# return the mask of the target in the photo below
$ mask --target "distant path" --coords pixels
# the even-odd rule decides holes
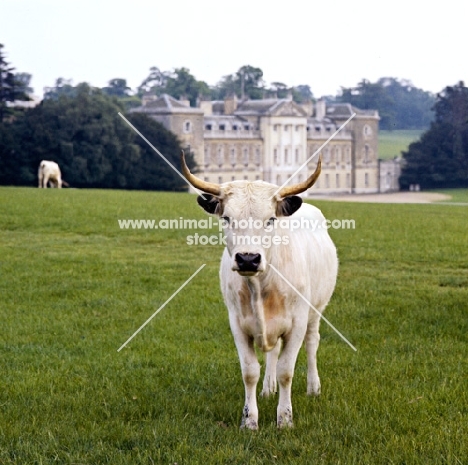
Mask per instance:
[[[315,195],[306,198],[316,200],[325,200],[349,202],[383,203],[402,203],[425,204],[434,202],[438,202],[450,200],[452,196],[440,193],[418,192],[397,192],[395,193],[373,194],[367,194],[321,195]]]

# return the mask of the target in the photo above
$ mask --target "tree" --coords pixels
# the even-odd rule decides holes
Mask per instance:
[[[191,74],[189,68],[177,68],[168,76],[164,88],[164,92],[178,99],[185,99],[189,100],[192,106],[196,106],[198,98],[209,95],[209,87],[205,82],[196,80],[196,78]]]
[[[44,99],[57,99],[61,96],[66,96],[71,97],[76,96],[76,88],[72,84],[72,79],[66,79],[62,77],[56,79],[55,87],[49,87],[45,88]]]
[[[355,88],[342,88],[341,95],[339,101],[349,103],[361,109],[377,109],[381,118],[380,123],[380,129],[391,129],[395,127],[395,111],[394,107],[395,103],[392,97],[385,92],[384,86],[380,83],[371,83],[370,81],[363,79]]]
[[[122,98],[131,95],[131,89],[127,85],[127,80],[119,78],[113,78],[108,83],[108,87],[101,88],[106,95],[120,97]]]
[[[23,75],[16,75],[12,72],[16,69],[11,66],[6,60],[3,50],[4,46],[0,43],[0,123],[2,123],[7,115],[11,114],[12,110],[8,107],[7,102],[13,102],[16,100],[30,100],[26,93],[27,87],[24,82],[20,81]],[[29,87],[29,81],[27,83]]]
[[[342,88],[338,101],[349,103],[361,109],[375,109],[379,111],[380,119],[380,128],[388,130],[399,129],[424,129],[428,127],[433,117],[431,109],[435,100],[434,96],[430,93],[414,87],[409,80],[399,80],[395,78],[384,77],[373,83],[364,79],[354,88]]]
[[[447,87],[438,95],[434,106],[435,114],[435,121],[431,124],[430,129],[423,134],[418,142],[411,143],[407,151],[402,153],[406,162],[400,178],[401,188],[406,188],[411,184],[420,184],[423,188],[462,187],[468,187],[468,89],[461,81],[457,86]]]
[[[208,85],[203,81],[199,81],[191,74],[189,69],[184,67],[175,69],[171,72],[163,71],[156,67],[151,67],[149,75],[138,88],[138,93],[141,97],[146,93],[154,94],[159,96],[165,93],[177,99],[185,99],[189,100],[191,105],[195,106],[199,98],[210,96],[211,91]]]
[[[42,159],[54,160],[60,165],[65,180],[75,187],[181,190],[187,188],[178,175],[168,168],[164,161],[117,115],[125,110],[120,100],[84,83],[72,88],[71,94],[62,94],[45,100],[35,108],[25,111],[23,116],[11,122],[0,133],[0,184],[31,185],[36,183],[38,165]],[[150,141],[178,167],[181,145],[174,135],[145,115],[129,116]]]
[[[262,99],[265,93],[265,84],[263,80],[263,71],[259,68],[254,67],[250,65],[244,65],[235,73],[230,75],[224,76],[222,80],[216,85],[215,92],[216,98],[222,99],[228,96],[235,95],[241,99],[247,98],[250,99]]]
[[[309,85],[299,85],[292,88],[293,94],[293,100],[298,103],[303,103],[308,101],[312,101],[315,99],[314,98],[313,94]]]
[[[127,80],[120,78],[114,78],[109,81],[107,87],[102,88],[102,90],[106,95],[113,96],[119,99],[124,106],[127,111],[131,109],[136,107],[141,106],[141,99],[137,95],[133,95],[131,88],[127,86]]]

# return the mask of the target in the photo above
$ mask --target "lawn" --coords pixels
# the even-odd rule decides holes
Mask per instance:
[[[441,202],[455,203],[468,204],[468,189],[440,189],[435,192],[438,192],[449,195],[451,198],[447,200]]]
[[[407,149],[411,142],[418,140],[420,136],[424,131],[422,130],[396,130],[392,131],[384,130],[380,130],[378,140],[378,158],[383,159],[391,159],[397,156],[401,156],[401,152],[407,150]]]
[[[276,398],[259,399],[259,432],[239,431],[244,392],[238,361],[217,281],[221,246],[188,246],[185,237],[197,231],[161,229],[119,229],[118,219],[152,219],[207,218],[190,194],[61,189],[0,188],[0,317],[2,321],[0,348],[2,367],[0,398],[0,464],[9,464],[307,464],[468,464],[468,392],[466,383],[468,330],[468,255],[466,245],[467,207],[447,205],[406,205],[315,202],[329,219],[355,219],[356,230],[330,230],[339,250],[340,270],[337,288],[325,316],[359,349],[353,351],[324,323],[318,359],[323,391],[320,398],[306,397],[306,354],[301,350],[293,384],[294,430],[276,430]],[[122,344],[204,263],[206,267],[119,353]]]

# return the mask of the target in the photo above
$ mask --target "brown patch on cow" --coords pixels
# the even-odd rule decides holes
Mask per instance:
[[[284,308],[285,297],[274,289],[262,294],[263,305],[264,311],[264,317],[266,322],[272,319],[281,314]]]
[[[241,288],[238,292],[240,300],[242,315],[245,318],[253,313],[251,305],[251,294],[246,281],[244,280],[243,280]]]

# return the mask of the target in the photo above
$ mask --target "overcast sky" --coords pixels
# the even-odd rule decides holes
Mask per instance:
[[[279,2],[252,0],[67,0],[0,0],[0,39],[9,62],[20,72],[32,73],[32,85],[36,94],[42,95],[43,86],[52,86],[59,77],[73,80],[74,84],[85,81],[94,86],[104,87],[111,78],[125,78],[130,87],[136,88],[149,73],[149,67],[156,66],[165,71],[186,66],[197,79],[214,86],[224,75],[235,73],[243,64],[262,68],[266,83],[277,81],[290,85],[308,84],[316,97],[337,93],[341,86],[352,87],[364,78],[374,81],[385,76],[409,79],[416,86],[435,93],[462,80],[468,83],[466,5],[458,0],[438,2],[347,0],[288,0]]]

